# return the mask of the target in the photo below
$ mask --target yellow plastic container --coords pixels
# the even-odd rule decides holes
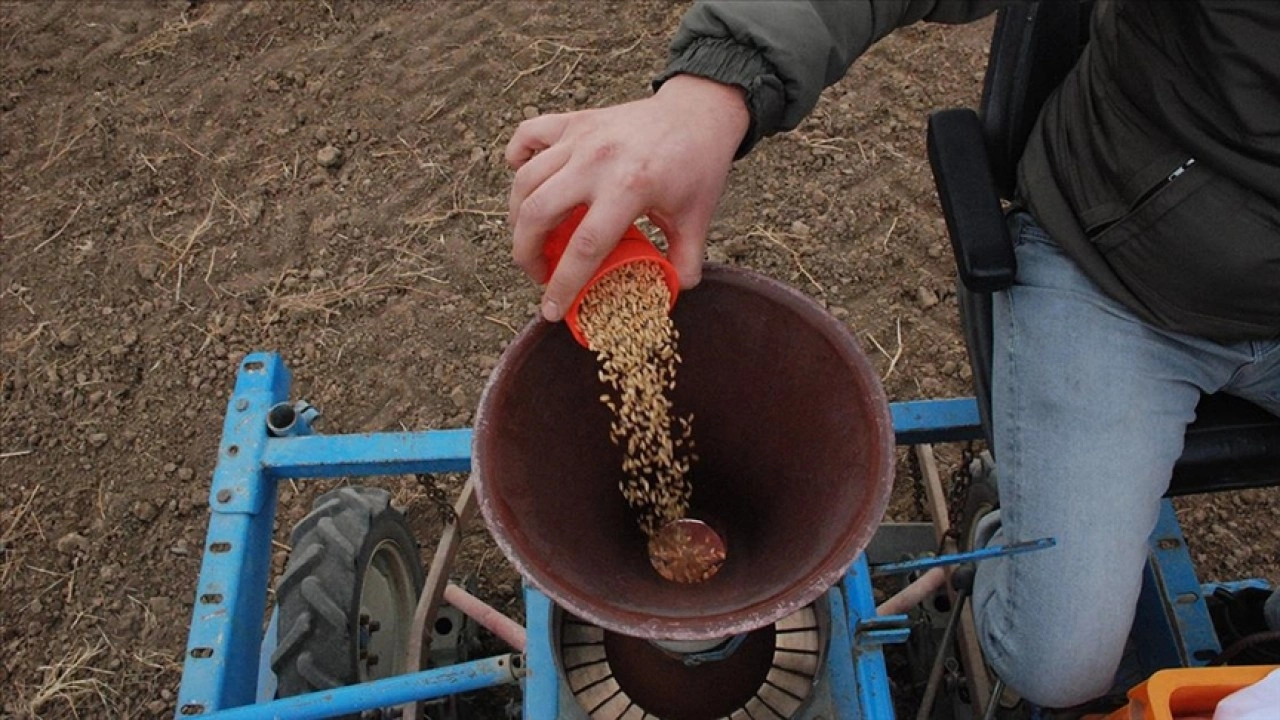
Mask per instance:
[[[1192,716],[1212,717],[1219,702],[1229,695],[1261,680],[1280,666],[1247,666],[1169,669],[1156,672],[1148,680],[1128,691],[1129,705],[1106,716],[1106,720],[1174,720],[1179,717]]]

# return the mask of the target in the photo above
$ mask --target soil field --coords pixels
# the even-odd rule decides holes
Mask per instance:
[[[537,291],[511,264],[505,212],[510,175],[501,153],[517,122],[536,113],[599,106],[644,96],[684,7],[670,2],[589,3],[572,0],[484,3],[56,0],[0,3],[0,586],[0,715],[18,718],[158,717],[172,715],[208,513],[208,491],[225,406],[238,360],[253,349],[279,350],[294,373],[296,393],[325,410],[324,432],[467,427],[485,379],[514,332],[533,316]],[[923,122],[930,109],[976,102],[991,24],[962,27],[913,27],[882,41],[823,101],[799,131],[767,142],[735,169],[708,246],[709,259],[753,268],[801,288],[848,324],[877,365],[894,400],[966,395],[971,378],[958,328],[950,253],[925,160]],[[1187,500],[1179,504],[1204,579],[1280,576],[1277,492],[1250,492]],[[518,580],[479,525],[466,536],[459,575],[500,608],[519,616]],[[439,498],[457,492],[459,477],[424,483],[409,477],[386,480],[428,549],[441,529]],[[329,482],[283,486],[273,570],[284,567],[289,530]],[[889,515],[904,520],[915,512],[904,472]],[[957,448],[939,448],[944,468],[958,457]]]

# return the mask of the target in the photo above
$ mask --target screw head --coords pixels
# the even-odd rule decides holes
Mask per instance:
[[[235,410],[242,412],[246,410],[249,404],[247,400],[242,398],[236,401],[235,406]]]
[[[232,497],[232,492],[228,489],[222,489],[217,492],[216,497],[217,501],[221,503],[226,503],[231,501]]]

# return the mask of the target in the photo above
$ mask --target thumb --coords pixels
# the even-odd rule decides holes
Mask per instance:
[[[676,270],[682,290],[692,288],[700,282],[702,274],[703,258],[709,222],[709,218],[695,217],[686,217],[674,222],[669,222],[659,217],[651,215],[650,219],[662,230],[668,241],[669,250],[668,258]]]

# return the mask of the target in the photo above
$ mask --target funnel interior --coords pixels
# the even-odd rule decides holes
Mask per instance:
[[[693,435],[699,459],[691,474],[693,490],[691,516],[710,522],[726,540],[727,558],[718,574],[702,584],[684,585],[663,580],[649,564],[646,540],[618,489],[622,451],[608,441],[609,412],[598,400],[606,388],[598,381],[596,359],[575,342],[563,324],[533,323],[511,344],[489,381],[477,417],[473,465],[482,512],[501,548],[524,575],[565,609],[611,630],[642,637],[696,639],[723,636],[763,626],[807,604],[835,582],[869,540],[884,511],[890,487],[893,456],[888,406],[875,373],[843,325],[801,294],[751,272],[709,267],[699,288],[683,294],[673,314],[682,357],[673,398],[678,413],[693,413]]]

